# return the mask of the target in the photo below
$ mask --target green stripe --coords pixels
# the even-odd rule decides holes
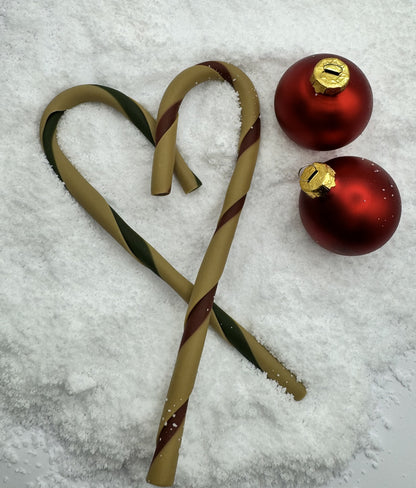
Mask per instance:
[[[124,94],[119,91],[109,87],[100,85],[93,85],[103,89],[110,93],[117,101],[126,113],[129,118],[132,122],[143,134],[154,146],[155,144],[150,128],[145,117],[143,113],[135,102],[130,98]]]
[[[201,185],[202,187],[202,183],[201,180],[195,175],[196,174],[192,172],[193,175],[198,186],[198,189]]]
[[[149,246],[145,240],[138,234],[119,216],[115,210],[109,207],[113,214],[117,224],[128,246],[132,252],[137,258],[140,262],[152,271],[158,276],[160,276],[150,251]]]
[[[225,312],[218,306],[214,302],[213,310],[217,318],[221,328],[229,342],[247,359],[258,368],[261,369],[248,344],[240,328],[236,322]]]
[[[56,129],[60,119],[64,113],[64,111],[56,111],[51,114],[46,121],[44,129],[42,135],[42,140],[45,154],[52,168],[61,181],[63,181],[58,169],[52,147],[52,142],[55,136]]]

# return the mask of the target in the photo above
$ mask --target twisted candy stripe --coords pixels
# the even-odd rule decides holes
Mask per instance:
[[[45,110],[40,123],[40,139],[49,163],[56,174],[64,183],[67,190],[102,227],[139,262],[152,271],[170,285],[188,304],[194,285],[183,276],[147,242],[127,224],[105,200],[102,196],[74,167],[66,157],[57,143],[57,127],[60,119],[66,110],[86,102],[100,102],[108,105],[117,110],[132,122],[153,145],[156,137],[156,122],[144,108],[132,99],[112,88],[96,85],[82,85],[66,90],[53,99]],[[266,373],[268,377],[278,383],[294,396],[295,400],[300,400],[306,395],[306,390],[302,383],[273,356],[247,331],[218,306],[214,303],[209,318],[210,324],[222,338],[226,340],[254,365]],[[186,193],[202,184],[189,169],[177,150],[174,162],[174,171]]]
[[[241,127],[236,165],[227,189],[223,206],[217,225],[202,262],[191,295],[186,313],[184,331],[158,431],[156,448],[147,479],[151,483],[161,486],[170,486],[174,479],[189,397],[193,389],[205,339],[210,315],[218,282],[222,274],[239,218],[251,181],[257,157],[260,135],[260,118],[258,97],[254,87],[250,80],[241,70],[230,64],[213,61],[194,66],[182,72],[171,82],[162,99],[158,113],[152,181],[152,194],[165,195],[170,192],[173,170],[179,107],[186,93],[198,83],[208,80],[219,80],[228,82],[238,93],[241,107]]]

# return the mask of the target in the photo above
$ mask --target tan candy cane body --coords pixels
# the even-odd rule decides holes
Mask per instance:
[[[249,78],[240,70],[233,65],[213,61],[200,64],[186,70],[177,76],[168,87],[162,100],[158,114],[152,183],[152,194],[164,195],[170,192],[174,161],[174,154],[179,106],[186,93],[198,83],[209,80],[225,80],[237,91],[240,101],[242,123],[238,147],[238,155],[234,171],[227,189],[223,206],[217,225],[200,267],[189,302],[185,320],[185,327],[162,416],[158,433],[156,448],[147,478],[150,483],[162,486],[170,486],[174,479],[188,402],[196,377],[217,285],[223,271],[238,221],[251,181],[258,153],[260,134],[260,118],[258,97],[254,87]]]

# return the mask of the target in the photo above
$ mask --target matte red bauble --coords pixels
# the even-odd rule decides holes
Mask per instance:
[[[360,135],[367,125],[372,112],[373,102],[372,92],[369,82],[361,70],[348,59],[330,54],[316,54],[302,59],[294,64],[285,72],[277,86],[274,103],[276,116],[279,123],[284,132],[296,143],[307,148],[317,150],[332,150],[343,146],[351,142]]]
[[[363,158],[346,156],[332,159],[325,163],[315,163],[306,167],[302,172],[300,178],[301,190],[299,200],[299,209],[302,222],[306,230],[317,243],[328,250],[342,255],[360,255],[375,251],[389,240],[398,226],[401,214],[401,200],[399,191],[394,181],[386,171],[375,163]]]

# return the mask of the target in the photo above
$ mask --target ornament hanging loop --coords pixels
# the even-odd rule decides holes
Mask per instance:
[[[310,81],[317,94],[333,96],[345,90],[350,80],[350,74],[348,66],[345,62],[337,58],[334,57],[330,58],[323,58],[315,65]]]

